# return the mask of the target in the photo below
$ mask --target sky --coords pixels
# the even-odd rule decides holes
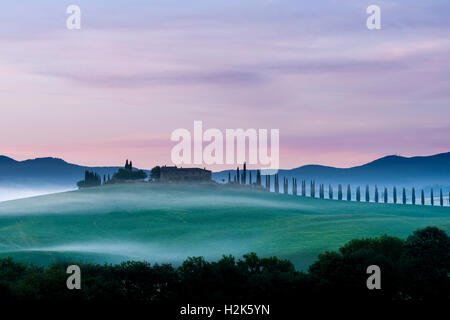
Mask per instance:
[[[361,164],[385,155],[396,154],[405,156],[426,155],[450,151],[450,2],[438,0],[398,0],[394,1],[338,0],[303,1],[293,0],[126,0],[15,1],[2,1],[0,12],[0,153],[19,160],[51,156],[82,165],[118,165],[131,158],[136,167],[149,168],[157,164],[171,164],[171,133],[178,128],[193,130],[193,121],[202,120],[204,128],[233,129],[237,128],[280,129],[280,167],[291,168],[310,163],[346,167]],[[375,4],[381,8],[381,30],[368,30],[366,7]],[[66,7],[78,4],[82,13],[80,30],[68,30]],[[229,168],[214,165],[212,169]]]

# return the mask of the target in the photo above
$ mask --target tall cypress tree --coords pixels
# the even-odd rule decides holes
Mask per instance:
[[[374,197],[375,203],[379,203],[379,193],[377,185],[375,185],[375,193]]]
[[[442,187],[440,190],[440,206],[443,206],[444,204],[443,196]]]
[[[238,165],[236,173],[237,181],[236,180],[237,184],[240,184],[240,170]]]
[[[322,184],[320,184],[320,198],[323,199],[324,199],[324,185]]]
[[[342,186],[340,183],[338,186],[338,200],[342,200],[343,198]]]
[[[415,189],[413,186],[412,191],[412,196],[411,201],[414,206],[416,203],[416,198]]]
[[[279,176],[277,175],[276,174],[274,178],[275,180],[274,182],[275,186],[275,193],[279,193]]]
[[[348,184],[347,189],[347,201],[351,201],[351,188],[350,184]]]
[[[424,205],[425,205],[425,196],[423,188],[421,191],[421,204]]]
[[[358,186],[356,190],[356,201],[359,202],[361,201],[361,193],[360,186]]]
[[[402,203],[405,204],[406,204],[406,190],[403,186],[402,193]]]
[[[384,199],[384,203],[388,203],[388,190],[385,186],[384,188],[384,195],[383,193]]]
[[[393,203],[396,204],[397,202],[397,190],[395,186],[393,188]]]
[[[331,184],[329,184],[329,199],[333,200],[333,189]]]
[[[370,202],[370,194],[369,187],[370,186],[366,185],[365,192],[365,200],[366,202]]]
[[[259,186],[261,186],[261,170],[258,169],[256,174],[257,174],[256,180],[256,184]]]
[[[231,182],[231,173],[229,170],[228,175],[228,184],[232,183]]]
[[[304,179],[302,182],[302,194],[300,194],[304,197],[306,197],[306,182]]]
[[[245,185],[247,184],[247,173],[246,162],[244,162],[243,169],[243,171],[242,184]]]
[[[434,191],[432,187],[431,189],[431,196],[430,194],[431,200],[431,205],[434,206]]]

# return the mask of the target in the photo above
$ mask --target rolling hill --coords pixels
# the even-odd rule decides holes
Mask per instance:
[[[204,256],[210,259],[218,258],[223,254],[239,255],[253,251],[263,256],[275,255],[291,259],[298,268],[306,268],[321,251],[335,249],[350,239],[377,236],[386,234],[405,237],[418,228],[433,225],[450,232],[450,207],[441,207],[364,203],[315,199],[218,185],[202,186],[163,185],[144,183],[128,185],[113,185],[4,202],[0,203],[0,256],[12,256],[21,259],[45,264],[51,261],[80,259],[97,262],[116,262],[132,259],[177,263],[189,256]]]

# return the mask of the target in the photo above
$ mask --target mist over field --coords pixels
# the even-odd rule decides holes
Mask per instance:
[[[143,183],[105,186],[24,199],[0,202],[0,256],[10,256],[40,264],[63,260],[77,260],[115,263],[127,260],[144,260],[154,263],[168,262],[177,264],[190,256],[203,256],[214,261],[224,254],[240,255],[253,251],[262,256],[277,256],[290,259],[298,268],[306,268],[323,250],[334,250],[352,238],[363,238],[387,234],[405,237],[418,228],[433,225],[450,232],[450,207],[440,207],[346,202],[270,193],[260,190],[212,185],[165,185]]]
[[[0,202],[3,201],[12,200],[31,197],[49,194],[63,192],[73,190],[75,189],[75,187],[65,186],[56,186],[38,187],[28,186],[30,187],[22,186],[0,186]]]

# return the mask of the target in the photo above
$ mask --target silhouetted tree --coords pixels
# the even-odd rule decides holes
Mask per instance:
[[[240,170],[238,165],[236,172],[236,178],[237,176],[236,180],[237,179],[236,183],[239,184],[240,184]]]
[[[443,196],[442,187],[440,190],[440,206],[443,206],[444,204]]]
[[[415,189],[413,186],[412,191],[412,196],[411,201],[414,206],[416,203],[416,198]]]
[[[280,176],[276,175],[274,177],[275,181],[274,182],[275,189],[275,193],[279,193],[279,177]]]
[[[388,203],[388,190],[385,186],[384,188],[384,195],[383,193],[384,199],[384,203]]]
[[[351,188],[350,184],[348,184],[347,189],[347,201],[351,201]]]
[[[356,190],[356,201],[359,202],[361,201],[361,193],[360,186],[358,186]]]
[[[431,205],[434,206],[434,191],[432,187],[431,190],[430,194],[431,200]]]
[[[329,186],[329,199],[331,199],[332,201],[333,197],[333,189],[331,183]]]
[[[402,193],[402,203],[405,204],[406,204],[406,190],[403,186]]]
[[[152,179],[155,180],[159,180],[160,178],[161,172],[161,168],[160,166],[156,166],[151,169],[151,173],[150,174]]]
[[[86,170],[85,173],[85,179],[77,182],[77,186],[81,189],[81,188],[85,188],[99,186],[101,185],[101,178],[98,174],[94,172],[90,172]]]
[[[365,192],[365,200],[366,202],[370,202],[370,194],[369,187],[370,186],[366,185]]]
[[[423,188],[421,191],[421,204],[424,205],[425,205],[425,196]]]
[[[243,167],[242,179],[242,183],[244,186],[247,182],[247,172],[246,163],[245,161]]]
[[[374,199],[375,203],[378,203],[379,201],[379,193],[377,185],[375,185],[375,192]]]
[[[306,195],[306,182],[304,179],[302,182],[302,194],[301,194],[304,198]]]
[[[397,190],[395,186],[393,188],[393,203],[396,204],[397,202]]]
[[[342,186],[340,183],[338,186],[338,200],[342,200],[343,198]]]
[[[256,183],[259,187],[260,186],[262,185],[261,180],[261,170],[258,169],[256,173],[257,174],[256,179]]]

